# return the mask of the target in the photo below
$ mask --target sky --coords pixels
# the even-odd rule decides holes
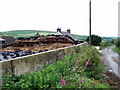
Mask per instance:
[[[89,0],[0,0],[0,31],[20,30],[37,30],[56,31],[57,27],[61,28],[62,31],[67,31],[65,30],[70,29],[72,34],[85,35],[89,35]],[[120,1],[120,0],[91,0],[92,2],[92,34],[95,34],[101,36],[109,36],[109,37],[118,35],[118,1]]]

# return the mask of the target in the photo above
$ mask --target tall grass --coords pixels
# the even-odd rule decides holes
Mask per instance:
[[[115,47],[112,49],[120,55],[120,47]]]
[[[100,45],[100,50],[101,50],[114,45],[113,43],[109,42],[101,42]]]

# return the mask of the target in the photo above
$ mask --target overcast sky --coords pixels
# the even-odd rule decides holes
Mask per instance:
[[[75,34],[84,35],[89,35],[89,0],[0,0],[0,31],[19,30],[41,30],[56,31],[57,27],[59,27],[63,30],[61,31],[66,31],[68,28],[71,29],[71,33]],[[118,1],[120,1],[120,0],[91,0],[92,2],[92,34],[94,34],[102,36],[117,36],[118,34]]]

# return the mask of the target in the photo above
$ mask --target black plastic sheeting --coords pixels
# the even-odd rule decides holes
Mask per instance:
[[[15,52],[4,51],[0,51],[0,61],[12,59],[18,57],[20,57],[34,54],[42,52],[44,52],[52,50],[53,49],[47,49],[45,50],[41,50],[38,52],[30,52],[32,51],[29,52],[20,50]]]

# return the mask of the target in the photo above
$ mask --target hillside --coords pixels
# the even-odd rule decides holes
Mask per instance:
[[[40,30],[42,31],[38,30],[40,31],[36,30],[10,30],[12,31],[1,32],[2,35],[12,36],[16,38],[21,37],[28,37],[35,36],[35,34],[39,33],[39,35],[46,35],[53,34],[57,33],[53,31],[48,31]],[[87,35],[79,35],[73,34],[73,36],[77,38],[77,39],[81,41],[85,41],[87,37]],[[112,39],[116,39],[118,37],[102,37],[102,41],[106,41],[104,42],[109,41]]]
[[[41,35],[45,35],[54,34],[57,32],[51,31],[44,31],[40,30],[42,31],[34,30],[13,30],[11,31],[1,32],[2,35],[6,35],[9,36],[7,35],[12,36],[16,38],[21,37],[28,37],[35,36],[35,34],[39,33]],[[74,34],[72,35],[78,39],[78,40],[83,41],[88,37],[83,35],[78,35]]]
[[[37,33],[41,34],[39,35],[44,35],[53,34],[57,32],[48,31],[44,31],[30,30],[14,30],[12,31],[0,32],[4,35],[8,35],[12,36],[16,38],[19,37],[28,37],[33,36]]]

